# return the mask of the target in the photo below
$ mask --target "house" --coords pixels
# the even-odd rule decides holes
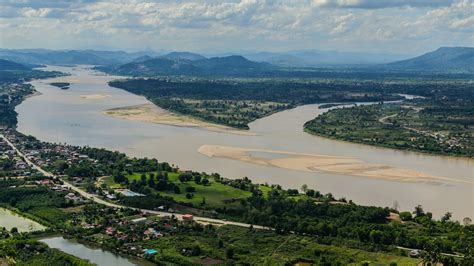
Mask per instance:
[[[184,214],[183,216],[182,214],[182,219],[186,221],[192,221],[193,219],[193,215],[191,214]]]
[[[114,235],[114,234],[116,230],[112,227],[107,227],[105,233],[108,235]]]
[[[142,218],[138,218],[131,220],[133,224],[134,223],[136,224],[139,223],[144,222],[148,219],[145,217],[140,217]]]
[[[144,251],[144,255],[147,256],[152,256],[158,253],[158,251],[154,249],[145,249]]]
[[[117,197],[113,194],[108,194],[107,193],[106,198],[110,200],[115,200],[116,198]]]
[[[413,258],[416,258],[420,256],[420,254],[419,250],[414,249],[416,250],[411,250],[408,255]]]

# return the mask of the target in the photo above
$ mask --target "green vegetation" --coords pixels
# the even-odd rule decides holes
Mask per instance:
[[[456,101],[456,103],[444,101],[440,104],[426,100],[421,100],[405,104],[382,104],[367,106],[360,106],[349,108],[335,109],[321,115],[305,124],[305,130],[311,133],[332,138],[386,147],[412,150],[431,153],[474,157],[474,133],[473,120],[474,110],[472,101]]]
[[[282,110],[288,109],[292,106],[291,104],[270,102],[247,101],[225,100],[199,100],[176,98],[158,98],[153,102],[163,108],[174,111],[174,112],[198,118],[215,123],[243,129],[248,129],[248,123],[260,118]]]
[[[383,86],[379,83],[366,81],[357,83],[344,80],[329,82],[325,80],[285,79],[214,79],[210,80],[191,78],[162,78],[158,79],[135,79],[109,82],[111,86],[121,88],[133,93],[145,96],[157,105],[174,112],[197,117],[211,122],[248,130],[248,123],[272,113],[293,107],[297,105],[325,102],[343,102],[393,100],[401,99],[401,97],[385,91]]]
[[[66,82],[51,82],[53,83],[49,83],[50,85],[66,90],[64,89],[69,89],[70,83]]]
[[[153,173],[142,173],[126,174],[127,179],[121,183],[116,183],[114,179],[118,181],[124,180],[117,176],[105,178],[105,184],[110,188],[129,188],[134,191],[147,195],[158,196],[170,199],[175,202],[203,208],[220,208],[225,206],[236,200],[245,199],[251,195],[250,192],[229,186],[223,184],[219,182],[212,176],[194,173],[157,172]]]

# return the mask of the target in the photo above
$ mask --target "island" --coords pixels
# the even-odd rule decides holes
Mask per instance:
[[[432,86],[417,91],[425,97],[414,99],[400,103],[381,103],[369,106],[363,105],[346,108],[333,109],[304,124],[305,132],[331,138],[360,143],[385,147],[437,154],[469,157],[474,158],[474,130],[472,117],[474,112],[474,89],[471,83],[458,81],[445,82],[431,82]]]
[[[109,83],[110,86],[120,88],[136,94],[145,96],[156,105],[169,111],[203,120],[207,122],[219,124],[240,129],[249,129],[248,124],[253,121],[271,114],[305,104],[336,102],[366,102],[399,100],[404,98],[394,93],[386,92],[378,82],[364,82],[365,87],[358,83],[353,83],[343,80],[335,80],[330,84],[326,80],[312,79],[284,78],[278,79],[247,78],[243,79],[223,78],[218,79],[177,77],[159,78],[116,80]]]
[[[70,83],[68,82],[51,82],[53,83],[49,83],[49,85],[57,87],[61,89],[66,90],[70,88]]]

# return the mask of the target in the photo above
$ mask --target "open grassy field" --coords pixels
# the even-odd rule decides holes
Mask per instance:
[[[178,179],[179,173],[168,172],[168,182],[173,183],[178,186],[181,192],[177,194],[172,191],[161,191],[153,190],[153,192],[162,196],[167,196],[173,198],[173,200],[179,203],[191,203],[195,206],[203,205],[202,204],[204,200],[206,207],[218,208],[223,206],[227,201],[227,205],[236,199],[244,199],[252,195],[250,192],[242,190],[217,182],[213,178],[209,178],[209,183],[205,185],[201,184],[197,184],[193,181],[182,182]],[[112,177],[107,177],[104,182],[109,188],[120,188],[122,185],[115,183]],[[142,173],[135,173],[126,176],[131,183],[133,180],[140,181],[141,179]],[[186,187],[194,187],[195,191],[192,198],[186,198]],[[150,173],[146,173],[147,181],[149,180]]]

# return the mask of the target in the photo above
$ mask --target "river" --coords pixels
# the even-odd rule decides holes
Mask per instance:
[[[393,206],[395,202],[403,210],[412,210],[416,205],[420,204],[437,218],[450,211],[457,220],[467,216],[474,217],[474,161],[469,159],[427,155],[419,153],[374,147],[333,140],[311,135],[303,132],[302,124],[327,110],[318,109],[318,104],[301,106],[293,109],[280,112],[250,123],[250,132],[256,135],[239,135],[222,132],[215,132],[199,129],[137,122],[109,117],[101,113],[107,109],[149,103],[145,98],[108,86],[107,82],[115,77],[94,72],[83,67],[48,67],[48,69],[69,72],[72,76],[31,82],[42,95],[28,98],[15,109],[18,113],[18,130],[23,133],[32,135],[43,141],[60,142],[76,145],[86,145],[121,151],[131,156],[152,157],[177,165],[182,168],[208,172],[217,172],[226,177],[239,178],[246,176],[259,183],[279,184],[287,188],[298,188],[305,184],[324,193],[330,192],[337,197],[345,197],[359,204],[383,206]],[[204,156],[196,151],[203,145],[221,145],[259,149],[353,157],[369,163],[414,170],[433,175],[464,180],[466,183],[452,182],[435,183],[425,182],[401,182],[359,177],[349,175],[324,172],[308,172],[258,165],[235,160]],[[53,81],[71,81],[70,89],[65,91],[47,84]]]

